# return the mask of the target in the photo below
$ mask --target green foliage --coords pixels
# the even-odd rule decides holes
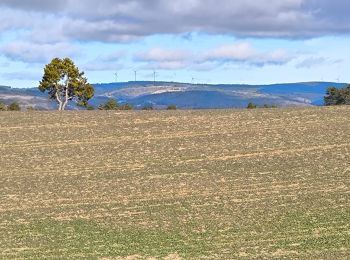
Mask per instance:
[[[122,105],[118,108],[121,110],[133,110],[133,106],[127,103]]]
[[[21,108],[17,102],[14,102],[10,104],[7,108],[8,111],[20,111],[21,109]]]
[[[89,111],[94,110],[96,110],[94,109],[96,108],[91,105],[87,105],[86,108],[86,110],[91,110]]]
[[[263,108],[277,108],[277,105],[271,105],[265,104],[264,103]]]
[[[119,109],[119,105],[117,101],[113,99],[111,99],[106,102],[107,103],[102,104],[99,106],[99,110],[117,110]]]
[[[27,109],[27,111],[35,111],[35,108],[31,106],[29,106],[25,109]]]
[[[127,103],[120,105],[119,105],[117,101],[113,99],[109,99],[106,103],[100,105],[98,109],[101,110],[133,110],[133,106]]]
[[[6,111],[7,109],[6,105],[4,103],[0,102],[0,111]]]
[[[327,89],[326,95],[324,98],[324,102],[326,106],[343,105],[349,105],[350,103],[350,85],[346,86],[348,87],[337,89],[339,88],[333,87],[331,87]]]
[[[142,109],[142,110],[146,110],[151,111],[149,110],[154,110],[154,108],[152,104],[149,104],[145,105]]]
[[[49,98],[57,101],[59,105],[59,110],[64,110],[69,100],[70,101],[74,101],[78,103],[83,106],[87,106],[87,102],[94,96],[94,90],[93,86],[88,83],[86,77],[84,77],[84,72],[80,72],[78,68],[71,59],[67,58],[63,59],[55,58],[50,63],[46,65],[44,71],[44,75],[41,81],[40,80],[39,90],[43,92],[48,92]]]
[[[254,109],[258,107],[254,104],[254,103],[250,102],[247,106],[247,109]]]
[[[169,105],[167,108],[167,110],[177,110],[177,106],[175,105]]]

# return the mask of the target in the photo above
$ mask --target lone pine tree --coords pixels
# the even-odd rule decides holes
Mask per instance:
[[[45,66],[44,71],[44,75],[41,81],[40,80],[39,90],[43,92],[48,92],[50,99],[57,101],[58,105],[58,111],[66,110],[65,109],[69,101],[73,101],[77,103],[82,106],[87,106],[89,101],[94,95],[94,90],[93,86],[88,83],[86,77],[84,77],[84,72],[80,72],[78,68],[71,59],[67,58],[64,59],[54,58],[50,63]]]

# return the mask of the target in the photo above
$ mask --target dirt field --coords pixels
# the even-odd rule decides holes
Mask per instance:
[[[192,111],[110,112],[102,111],[58,113],[54,112],[0,113],[0,259],[238,259],[260,259],[264,258],[287,259],[350,259],[350,106],[336,108],[281,109],[242,111]]]

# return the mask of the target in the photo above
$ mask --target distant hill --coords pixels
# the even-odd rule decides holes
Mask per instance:
[[[141,107],[145,105],[151,104],[159,108],[163,108],[169,105],[175,105],[181,108],[206,109],[213,108],[239,108],[246,107],[249,102],[253,102],[259,105],[276,105],[281,107],[294,106],[318,106],[323,104],[323,98],[329,86],[344,87],[346,83],[322,82],[290,83],[283,84],[263,85],[258,85],[220,84],[216,85],[200,84],[193,84],[170,82],[153,82],[143,81],[141,82],[109,83],[107,84],[94,84],[95,88],[95,96],[90,102],[94,107],[112,98],[122,102],[129,103],[137,107]],[[15,101],[19,103],[23,106],[31,106],[44,109],[56,109],[56,103],[47,99],[47,95],[42,93],[37,88],[13,88],[4,86],[0,86],[0,101],[7,103]],[[70,106],[70,109],[78,109],[74,106]]]

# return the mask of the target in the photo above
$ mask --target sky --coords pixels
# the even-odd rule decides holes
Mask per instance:
[[[54,58],[70,57],[80,69],[84,71],[90,83],[101,83],[129,81],[137,80],[153,81],[155,76],[157,81],[170,81],[196,83],[268,84],[272,83],[317,81],[350,82],[350,14],[350,1],[346,0],[174,0],[67,0],[53,1],[31,0],[0,0],[0,84],[15,87],[36,87],[42,78],[44,66]]]

